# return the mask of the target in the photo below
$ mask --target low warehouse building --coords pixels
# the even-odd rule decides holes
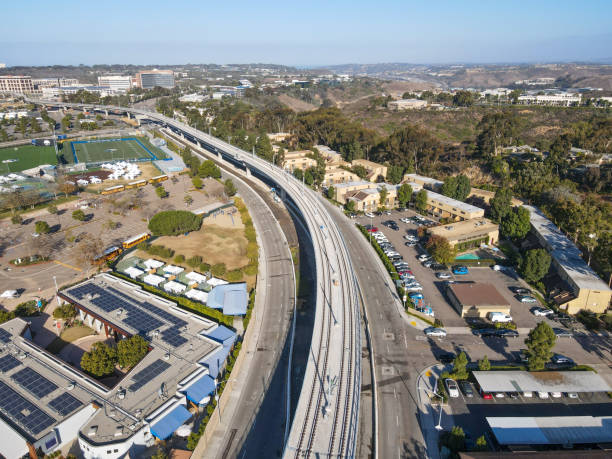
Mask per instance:
[[[485,318],[489,314],[493,312],[498,312],[510,314],[510,304],[499,292],[492,284],[472,283],[457,283],[448,285],[448,296],[452,305],[462,317],[472,317]]]
[[[600,375],[593,371],[583,370],[585,371],[542,371],[538,372],[518,371],[474,371],[473,375],[482,391],[491,393],[500,392],[573,392],[577,393],[592,392],[607,392],[611,390],[609,385]]]

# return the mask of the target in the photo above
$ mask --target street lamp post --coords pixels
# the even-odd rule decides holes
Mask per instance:
[[[58,294],[58,287],[56,279],[56,276],[53,276],[54,284],[55,284],[56,298],[59,307],[60,303],[60,300]]]

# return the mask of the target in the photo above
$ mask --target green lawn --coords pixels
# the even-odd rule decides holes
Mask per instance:
[[[83,143],[67,141],[63,142],[63,146],[61,152],[66,163],[74,163],[73,145],[79,163],[86,162],[84,163],[111,161],[130,160],[132,159],[151,158],[151,155],[145,150],[147,149],[151,152],[159,159],[164,159],[166,156],[163,151],[151,144],[146,137],[137,137],[141,144],[134,140],[119,140],[115,138],[103,139],[95,139],[98,140],[108,140],[103,142]],[[146,148],[142,147],[143,144]]]
[[[37,166],[46,164],[57,165],[57,159],[54,147],[48,146],[21,145],[23,146],[12,147],[0,149],[0,174],[7,174],[33,168]],[[9,160],[16,160],[14,162]]]
[[[60,336],[55,338],[47,347],[47,351],[57,355],[67,344],[75,341],[83,337],[93,335],[95,330],[83,325],[76,325],[65,330]]]

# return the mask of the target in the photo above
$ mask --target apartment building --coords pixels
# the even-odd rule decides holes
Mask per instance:
[[[325,145],[315,145],[313,148],[317,150],[325,159],[329,163],[342,163],[343,161],[341,154],[333,150],[329,147]]]
[[[35,87],[33,82],[31,76],[22,76],[4,75],[0,77],[0,92],[11,92],[21,94],[29,94],[35,92]]]
[[[324,186],[328,186],[340,184],[350,182],[356,182],[362,179],[356,174],[350,171],[335,165],[327,165],[326,168],[323,183]]]
[[[417,174],[412,173],[408,174],[405,174],[403,178],[402,183],[415,183],[419,185],[424,188],[434,191],[440,189],[443,184],[443,181],[428,177],[419,175]]]
[[[470,204],[454,199],[432,191],[427,191],[427,211],[431,214],[439,218],[443,218],[456,221],[469,220],[484,217],[484,209],[479,208]]]
[[[397,186],[388,184],[381,183],[375,185],[371,184],[371,187],[353,191],[345,194],[345,200],[354,202],[356,211],[369,212],[375,211],[382,207],[389,209],[397,207]],[[386,195],[384,201],[381,201],[381,192],[384,187],[386,190]]]
[[[317,161],[309,156],[313,154],[313,152],[309,150],[303,150],[299,151],[287,152],[284,155],[284,159],[282,163],[282,168],[291,172],[292,172],[296,169],[300,169],[305,170],[309,168],[317,165]]]
[[[352,160],[351,165],[354,166],[362,166],[367,170],[368,174],[366,177],[366,179],[372,182],[385,181],[387,174],[387,166],[382,165],[365,159]]]
[[[546,94],[522,95],[518,97],[518,102],[522,104],[533,105],[567,106],[573,106],[581,104],[581,94],[567,93],[559,93],[557,94]]]
[[[434,227],[428,229],[428,234],[438,236],[447,240],[452,247],[456,247],[459,251],[463,251],[478,247],[482,244],[496,244],[499,239],[499,232],[498,225],[485,218],[477,218],[475,219],[462,221]]]

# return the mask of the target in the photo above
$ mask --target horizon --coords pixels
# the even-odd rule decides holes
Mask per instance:
[[[287,66],[308,68],[338,65],[388,63],[413,63],[417,65],[476,65],[585,62],[594,63],[611,62],[612,36],[607,25],[612,21],[612,9],[607,1],[595,0],[582,5],[569,1],[544,0],[533,4],[525,0],[505,4],[468,0],[460,4],[447,0],[425,5],[397,0],[386,0],[375,5],[369,2],[340,0],[332,4],[316,0],[304,7],[287,7],[286,3],[275,0],[256,5],[242,1],[210,7],[193,0],[179,1],[170,8],[160,0],[127,3],[109,0],[104,15],[95,4],[75,4],[60,0],[60,6],[39,0],[31,2],[15,2],[4,7],[4,26],[0,33],[0,61],[10,67],[23,66],[128,64],[134,62],[156,62],[159,66],[166,62],[274,62]],[[38,13],[32,16],[33,5]]]

